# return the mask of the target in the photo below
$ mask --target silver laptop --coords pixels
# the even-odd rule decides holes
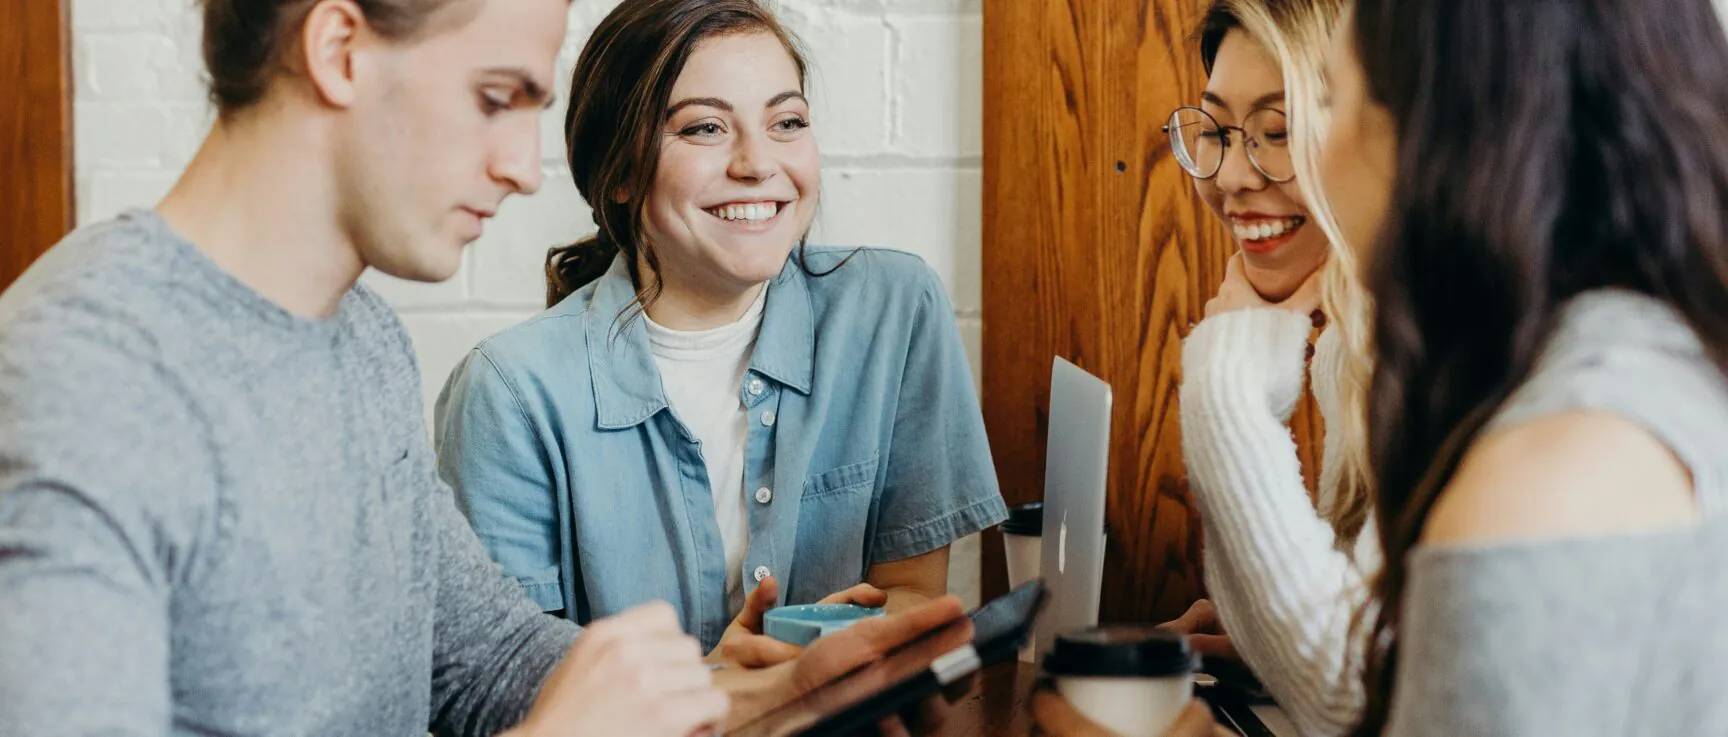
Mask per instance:
[[[1104,554],[1104,526],[1112,396],[1110,385],[1058,356],[1054,361],[1050,396],[1042,542],[1040,559],[1041,575],[1049,591],[1048,606],[1034,630],[1039,662],[1058,632],[1097,624]]]

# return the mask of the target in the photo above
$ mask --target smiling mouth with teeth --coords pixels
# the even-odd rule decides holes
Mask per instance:
[[[773,218],[777,215],[780,209],[780,203],[772,201],[758,203],[727,205],[706,209],[708,213],[723,220],[752,223],[764,222]]]
[[[1259,220],[1250,223],[1236,222],[1233,226],[1233,232],[1238,241],[1265,241],[1281,237],[1298,229],[1306,222],[1306,218],[1299,216]]]

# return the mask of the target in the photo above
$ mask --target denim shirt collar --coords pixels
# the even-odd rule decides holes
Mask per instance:
[[[654,361],[643,318],[630,319],[628,308],[637,294],[624,255],[620,254],[596,284],[586,322],[586,341],[598,426],[609,431],[636,426],[669,406],[658,369]],[[761,325],[749,369],[808,396],[811,391],[816,340],[812,306],[806,276],[795,257],[789,258],[780,275],[770,282]]]

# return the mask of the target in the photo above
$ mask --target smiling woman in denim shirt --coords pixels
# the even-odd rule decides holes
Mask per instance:
[[[671,601],[686,627],[709,648],[757,628],[761,609],[830,596],[897,608],[946,593],[949,544],[1005,518],[966,357],[943,286],[921,259],[893,251],[805,246],[818,201],[820,161],[806,91],[804,58],[781,24],[753,0],[626,0],[601,23],[574,69],[566,131],[572,177],[599,225],[597,235],[548,254],[549,310],[480,344],[452,374],[437,404],[436,432],[443,473],[489,551],[543,608],[585,623],[651,599]]]

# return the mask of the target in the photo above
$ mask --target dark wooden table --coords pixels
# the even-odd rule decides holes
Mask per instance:
[[[1032,720],[1030,712],[1030,695],[1037,675],[1033,665],[1012,661],[985,669],[970,692],[955,703],[951,718],[942,725],[939,733],[944,737],[1022,737],[1032,733]]]

